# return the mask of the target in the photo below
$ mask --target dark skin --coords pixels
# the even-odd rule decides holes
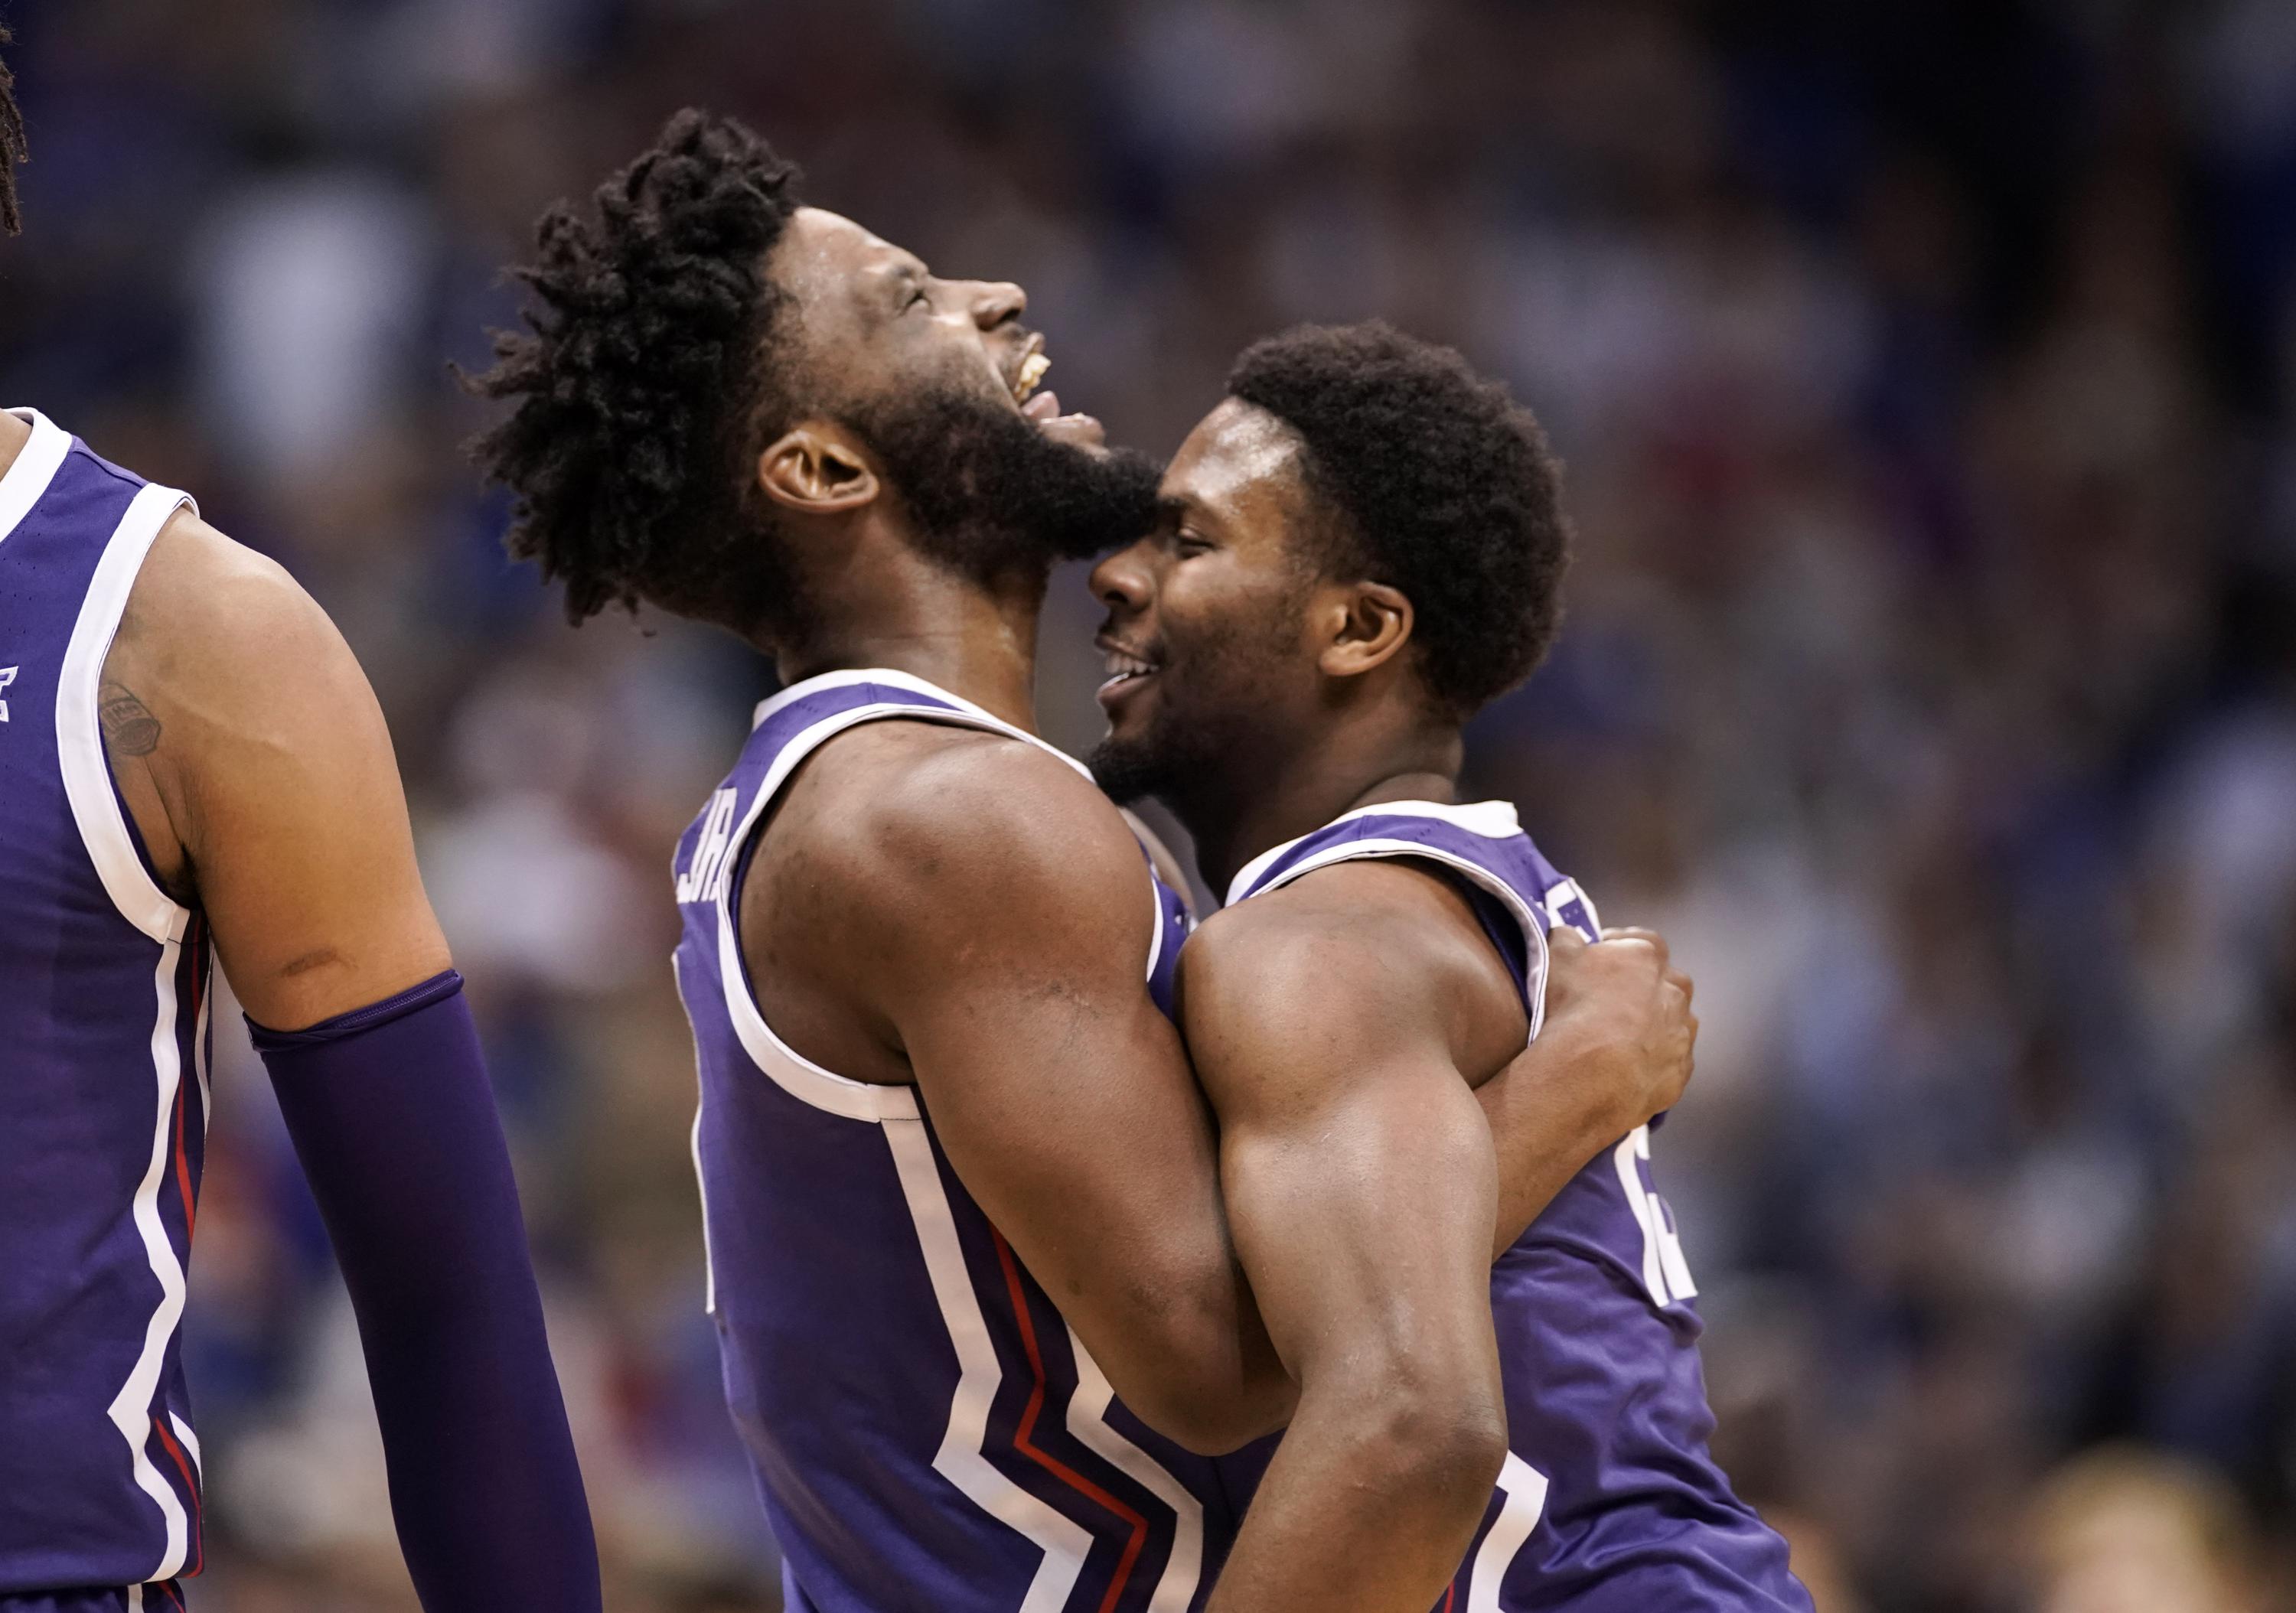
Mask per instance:
[[[1276,1351],[1300,1386],[1300,1400],[1211,1601],[1215,1613],[1418,1613],[1441,1598],[1485,1511],[1507,1444],[1489,1295],[1489,1227],[1527,1207],[1493,1142],[1509,1134],[1490,1101],[1514,1101],[1529,1027],[1517,987],[1458,889],[1429,863],[1335,864],[1215,915],[1182,953],[1182,1016],[1199,1077],[1219,1118],[1223,1185],[1235,1242]],[[1412,602],[1394,587],[1316,572],[1317,510],[1301,473],[1300,439],[1276,417],[1231,398],[1196,428],[1166,472],[1160,528],[1095,569],[1113,665],[1152,667],[1103,690],[1116,739],[1151,742],[1165,725],[1210,725],[1248,768],[1193,765],[1168,792],[1218,885],[1255,855],[1362,806],[1403,800],[1454,802],[1460,731],[1428,700],[1414,666]],[[1605,970],[1648,992],[1650,1052],[1688,1063],[1696,1032],[1687,979],[1671,970],[1657,937],[1614,929],[1597,948],[1559,935],[1550,945],[1569,999]]]
[[[277,1029],[299,1028],[398,993],[449,967],[452,960],[422,886],[395,758],[381,712],[354,657],[325,614],[280,567],[217,532],[187,510],[169,520],[145,557],[104,664],[97,711],[112,774],[168,895],[205,913],[224,971],[250,1016]],[[24,422],[0,413],[0,471],[11,464],[30,434]]]
[[[1213,1124],[1179,1038],[1144,987],[1155,909],[1136,844],[1123,818],[1086,779],[1034,746],[991,733],[889,719],[830,740],[794,774],[753,857],[738,915],[750,981],[778,1034],[807,1057],[856,1079],[919,1087],[956,1172],[1056,1302],[1128,1404],[1172,1438],[1201,1452],[1225,1452],[1284,1424],[1297,1393],[1260,1322],[1227,1233]],[[829,670],[881,666],[917,675],[1032,732],[1034,651],[1046,569],[981,583],[920,555],[901,500],[865,439],[824,411],[766,446],[755,462],[808,610],[801,648],[750,630],[789,682]],[[1012,382],[1035,346],[1017,286],[936,278],[912,256],[833,214],[802,209],[766,264],[799,313],[790,361],[819,395],[855,399],[952,375],[1017,409]],[[1520,1091],[1485,1107],[1502,1133],[1508,1206],[1544,1202],[1603,1142],[1672,1099],[1681,1072],[1646,1057],[1647,995],[1595,986],[1556,1044],[1523,1057]],[[1098,450],[1098,423],[1034,399],[1022,413],[1083,453]],[[1485,1210],[1485,1256],[1517,1233]]]

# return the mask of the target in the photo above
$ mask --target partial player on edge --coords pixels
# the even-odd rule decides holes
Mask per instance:
[[[427,1613],[598,1609],[601,1592],[589,1515],[545,1333],[506,1147],[459,978],[422,888],[389,733],[365,677],[332,622],[282,569],[207,526],[186,494],[143,482],[28,408],[0,412],[0,1609],[97,1613],[184,1607],[179,1582],[201,1568],[201,1465],[178,1346],[207,1122],[211,954],[246,1009],[353,1298],[385,1447],[395,1521]],[[0,68],[0,217],[17,225],[8,160],[22,156],[22,124]]]

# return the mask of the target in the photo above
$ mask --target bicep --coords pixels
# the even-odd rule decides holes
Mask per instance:
[[[1416,1068],[1407,1062],[1356,1069],[1323,1101],[1223,1122],[1222,1180],[1236,1247],[1278,1352],[1301,1382],[1356,1351],[1422,1339],[1472,1346],[1489,1338],[1488,1246],[1496,1199],[1496,1166],[1489,1134],[1472,1095],[1448,1068]]]
[[[1043,792],[1018,790],[1009,770],[975,795],[951,790],[926,802],[927,843],[872,860],[900,875],[882,882],[864,921],[886,959],[879,1005],[892,1022],[940,1142],[958,1175],[1131,1399],[1144,1380],[1234,1381],[1243,1371],[1243,1298],[1221,1211],[1210,1120],[1177,1034],[1150,998],[1145,972],[1157,914],[1147,866],[1117,816],[1085,782],[1046,774]]]
[[[1199,1069],[1219,1114],[1222,1183],[1233,1236],[1273,1339],[1303,1388],[1319,1370],[1416,1346],[1451,1345],[1479,1359],[1489,1349],[1488,1245],[1497,1185],[1491,1133],[1434,1024],[1377,981],[1349,968],[1342,957],[1301,958],[1191,995],[1188,1028]]]
[[[295,1028],[376,1001],[447,967],[447,951],[421,884],[403,792],[383,715],[353,654],[320,608],[276,569],[240,564],[212,581],[197,618],[172,625],[157,692],[180,790],[178,832],[227,978],[250,1017],[277,1028]]]

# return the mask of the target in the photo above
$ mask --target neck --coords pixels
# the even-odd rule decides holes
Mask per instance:
[[[1464,743],[1456,728],[1429,729],[1414,725],[1382,735],[1327,735],[1272,762],[1255,757],[1249,782],[1218,781],[1215,787],[1170,803],[1196,843],[1200,870],[1215,893],[1224,893],[1238,871],[1261,853],[1316,831],[1348,812],[1382,803],[1404,800],[1454,801]]]
[[[809,627],[802,648],[777,647],[752,639],[774,656],[784,685],[828,672],[882,667],[908,673],[965,699],[1029,733],[1037,732],[1034,700],[1036,643],[1047,579],[1043,570],[985,583],[959,576],[896,543],[869,543],[857,548],[832,574],[808,578],[804,594]]]
[[[4,475],[12,466],[29,439],[32,429],[29,423],[4,411],[0,411],[0,475]]]

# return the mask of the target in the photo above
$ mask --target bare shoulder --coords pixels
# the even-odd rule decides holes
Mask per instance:
[[[1143,970],[1153,918],[1147,862],[1119,813],[1087,778],[1058,757],[1008,735],[940,724],[882,719],[829,741],[791,782],[767,846],[777,859],[799,858],[842,893],[848,912],[876,931],[876,943],[902,951],[923,947],[942,956],[956,937],[977,957],[1029,946],[1093,946],[1103,936],[1113,941],[1128,969],[1136,950]]]
[[[1221,1045],[1250,1050],[1276,1044],[1365,1047],[1439,1037],[1461,1056],[1464,1069],[1480,1063],[1482,1044],[1521,1051],[1520,1003],[1511,977],[1461,894],[1448,881],[1409,861],[1365,859],[1340,863],[1222,910],[1199,928],[1181,954],[1181,999],[1185,1026],[1201,1071],[1219,1064]]]
[[[224,535],[187,510],[170,521],[153,544],[131,592],[107,670],[135,668],[153,684],[143,695],[193,707],[237,693],[260,693],[264,705],[286,708],[366,688],[355,660],[326,614],[281,565]]]

